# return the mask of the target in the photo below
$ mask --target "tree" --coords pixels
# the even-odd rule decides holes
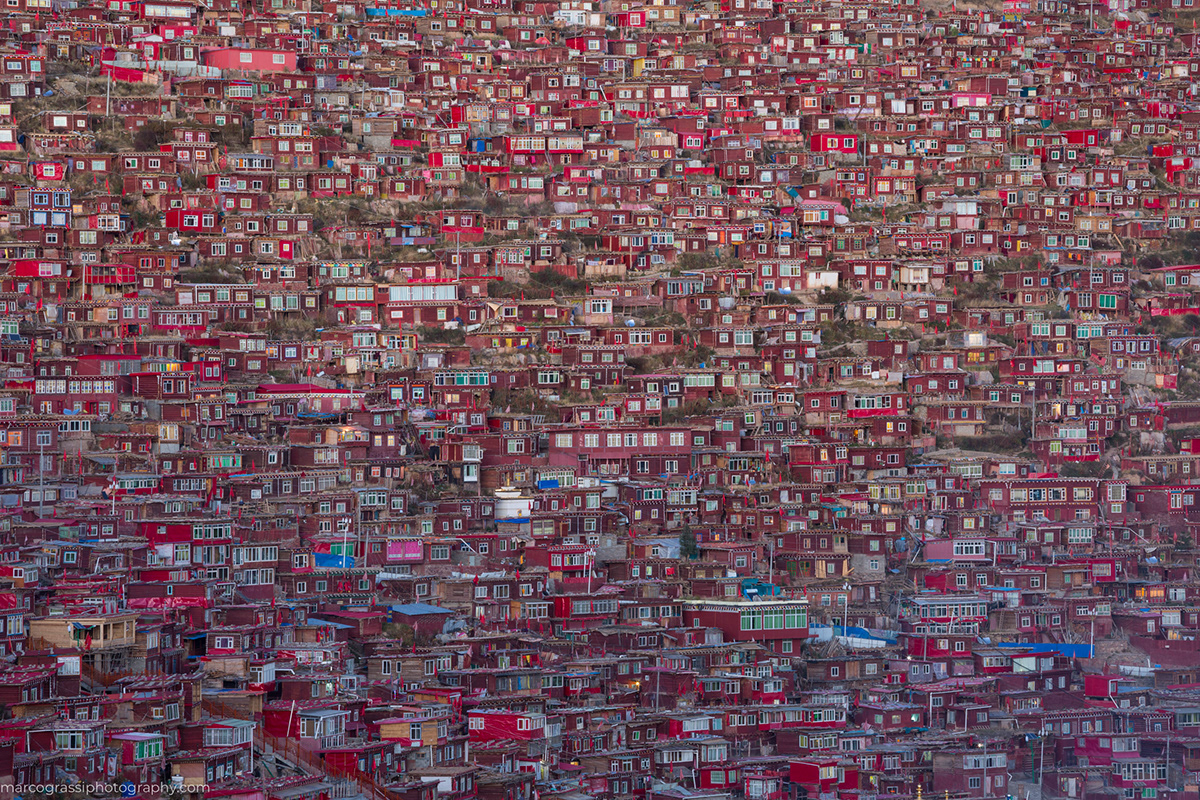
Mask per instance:
[[[695,559],[699,557],[700,553],[695,534],[688,525],[684,525],[679,537],[681,557],[689,559]]]

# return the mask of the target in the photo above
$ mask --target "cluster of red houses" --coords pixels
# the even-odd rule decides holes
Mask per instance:
[[[1191,0],[1006,0],[1001,4],[838,0],[7,0],[0,41],[0,797],[189,795],[234,800],[613,800],[1200,800],[1200,365],[1199,36]]]

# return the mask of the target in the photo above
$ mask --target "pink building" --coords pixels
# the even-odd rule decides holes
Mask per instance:
[[[297,63],[297,53],[285,50],[240,48],[217,48],[203,52],[201,58],[206,66],[215,67],[225,71],[250,71],[263,73],[272,72],[288,72],[295,71]]]

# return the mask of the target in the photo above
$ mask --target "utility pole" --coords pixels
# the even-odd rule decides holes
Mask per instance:
[[[1165,770],[1164,777],[1164,785],[1169,793],[1170,790],[1170,765],[1171,759],[1170,755],[1171,741],[1171,730],[1170,726],[1173,722],[1174,716],[1167,723],[1167,730],[1166,745],[1164,753],[1164,766]]]
[[[774,537],[769,535],[768,537],[769,557],[769,578],[768,582],[773,585],[773,559],[775,542],[774,541]]]
[[[344,568],[347,555],[346,553],[348,545],[349,530],[350,524],[348,520],[344,520],[341,558],[344,559],[342,563]],[[356,542],[357,540],[357,531],[356,533]],[[357,513],[357,506],[356,508],[356,515]]]
[[[1045,742],[1048,731],[1044,727],[1040,732],[1040,754],[1038,764],[1038,778],[1037,782],[1040,787],[1044,777],[1044,764]]]
[[[1031,390],[1030,413],[1030,441],[1034,438],[1035,434],[1036,420],[1036,382],[1034,382],[1030,388]]]
[[[38,511],[39,519],[44,518],[44,445],[39,441],[38,447],[39,453],[38,471],[39,477],[39,506]]]
[[[362,498],[362,493],[361,491],[356,494],[356,515],[358,527],[363,539],[364,562],[362,566],[367,567],[369,558],[369,526],[364,529],[362,525],[362,508],[361,504]]]
[[[986,800],[988,793],[987,759],[987,744],[985,740],[979,746],[983,749],[982,771],[983,769],[982,780],[982,786],[983,796]]]
[[[848,603],[850,586],[848,582],[843,585],[843,636],[848,638]]]
[[[661,680],[662,665],[660,663],[656,671],[655,705],[655,712],[657,713],[659,709],[659,703]]]

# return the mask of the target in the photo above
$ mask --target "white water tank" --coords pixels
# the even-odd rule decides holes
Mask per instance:
[[[503,487],[495,491],[496,505],[495,515],[498,520],[521,518],[528,517],[532,507],[532,498],[523,496],[521,491],[513,487]]]

